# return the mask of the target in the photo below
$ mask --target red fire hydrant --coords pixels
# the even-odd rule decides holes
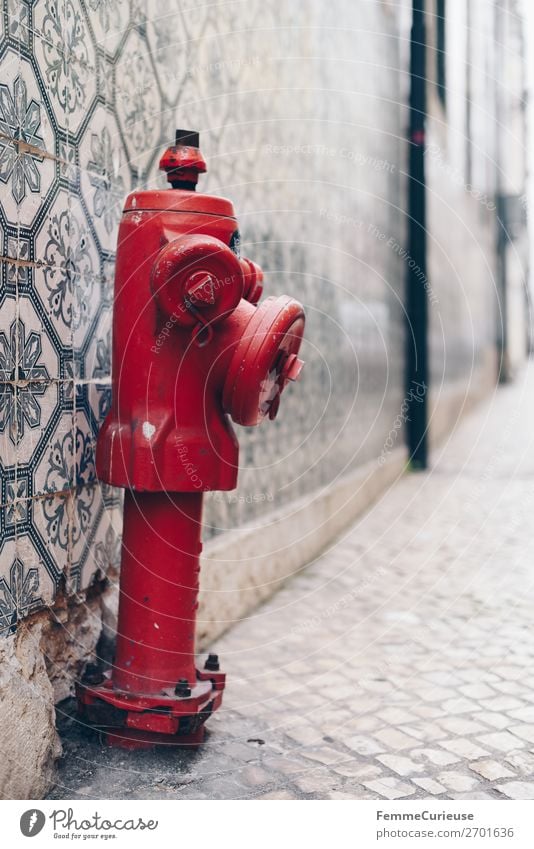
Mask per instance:
[[[257,307],[262,291],[262,269],[239,255],[239,235],[233,206],[227,199],[195,193],[199,173],[207,171],[196,133],[177,131],[176,144],[165,152],[159,165],[167,174],[171,189],[134,192],[127,199],[119,231],[116,267],[113,337],[113,404],[99,435],[97,447],[97,473],[100,480],[125,489],[124,517],[116,655],[111,670],[92,669],[77,687],[78,708],[83,718],[106,731],[108,743],[128,748],[149,747],[155,744],[200,745],[206,720],[221,704],[225,681],[216,655],[210,654],[201,670],[195,665],[195,624],[198,599],[203,491],[234,489],[237,481],[238,444],[229,419],[244,426],[257,425],[264,417],[275,418],[284,386],[298,377],[303,365],[298,355],[304,328],[303,306],[287,296],[270,297]]]

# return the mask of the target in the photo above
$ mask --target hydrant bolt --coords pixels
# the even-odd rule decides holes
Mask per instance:
[[[191,688],[188,683],[187,679],[183,678],[178,681],[175,687],[175,694],[180,697],[187,698],[191,696]]]
[[[209,671],[219,671],[220,666],[219,659],[217,654],[210,653],[205,663],[204,668]]]
[[[96,685],[101,684],[104,680],[105,676],[101,668],[96,664],[88,664],[85,669],[83,677],[83,681],[88,684]]]

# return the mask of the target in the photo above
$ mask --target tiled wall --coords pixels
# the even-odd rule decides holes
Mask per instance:
[[[207,507],[207,537],[250,519],[258,521],[271,509],[333,481],[349,469],[382,454],[403,398],[403,239],[406,73],[399,34],[401,5],[377,0],[287,3],[265,0],[209,4],[168,0],[6,0],[0,20],[0,213],[2,246],[0,320],[0,423],[1,471],[0,630],[11,634],[19,618],[50,602],[65,579],[68,592],[82,591],[119,556],[120,494],[95,481],[94,442],[110,401],[110,344],[114,250],[123,197],[134,187],[160,183],[156,162],[178,126],[198,129],[210,170],[200,189],[233,197],[239,213],[244,252],[265,265],[268,293],[292,293],[305,303],[308,316],[305,379],[285,398],[279,420],[258,430],[240,432],[243,470],[237,494],[211,494]]]

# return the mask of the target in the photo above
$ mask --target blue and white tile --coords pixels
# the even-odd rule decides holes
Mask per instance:
[[[2,205],[9,221],[27,227],[32,225],[56,179],[55,140],[50,114],[31,63],[10,48],[4,58],[0,105],[0,181],[6,185]],[[8,141],[9,138],[22,139],[28,147]]]
[[[103,50],[112,57],[115,56],[129,25],[129,16],[130,12],[128,0],[87,0],[87,7],[90,12],[92,28],[94,33],[97,47]]]
[[[188,40],[185,29],[182,25],[175,0],[159,0],[156,14],[151,14],[147,21],[146,28],[148,46],[153,60],[156,73],[158,77],[164,100],[171,104],[175,104],[188,71]]]
[[[34,391],[32,398],[31,417],[20,416],[22,431],[18,438],[17,449],[17,477],[27,476],[32,497],[38,496],[48,493],[63,492],[74,486],[74,463],[73,412],[64,396],[62,384],[56,381],[46,384],[32,384]],[[43,390],[39,395],[35,394],[36,387]]]
[[[96,108],[87,127],[79,149],[81,194],[94,226],[100,247],[107,252],[115,251],[117,240],[117,233],[125,198],[129,187],[129,168],[124,155],[124,150],[117,121],[113,113],[100,104]]]
[[[74,416],[74,444],[75,482],[78,489],[96,482],[96,470],[95,466],[96,456],[96,443],[98,431],[97,423],[89,408],[87,397],[90,384],[78,384],[76,390],[76,406]]]
[[[76,0],[41,0],[37,6],[34,18],[36,26],[41,33],[36,50],[42,74],[51,97],[61,111],[60,125],[69,131],[69,135],[76,135],[96,95],[96,81],[97,65],[96,54],[88,24],[81,4]]]
[[[94,326],[85,351],[84,362],[84,378],[88,380],[104,383],[108,382],[111,375],[112,313],[111,305],[106,301],[102,305],[98,321]]]
[[[78,491],[74,506],[72,545],[72,560],[69,572],[69,585],[75,592],[89,587],[94,581],[103,577],[110,566],[117,567],[120,563],[120,543],[122,528],[122,510],[120,506],[106,499],[105,489],[97,482],[90,486],[84,487]]]
[[[0,637],[8,637],[15,633],[18,622],[26,616],[39,609],[52,600],[55,588],[39,568],[33,557],[23,550],[19,551],[15,536],[7,539],[2,535],[0,539],[4,540],[0,553]]]
[[[71,519],[70,494],[28,499],[28,518],[26,522],[17,522],[16,541],[17,556],[27,569],[36,569],[38,574],[41,598],[46,605],[52,603],[58,583],[67,570],[69,559],[69,548]]]
[[[30,8],[28,3],[23,0],[7,0],[4,6],[7,16],[7,26],[6,33],[10,39],[14,40],[28,48],[30,44]],[[0,39],[4,34],[4,15],[0,16]]]
[[[146,42],[137,30],[130,30],[116,66],[116,112],[125,143],[127,156],[131,165],[141,172],[148,171],[151,162],[158,156],[161,136],[161,120],[162,96],[156,80]]]

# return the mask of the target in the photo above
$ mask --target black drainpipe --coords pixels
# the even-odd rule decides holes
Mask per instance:
[[[412,0],[413,14],[412,18],[410,64],[409,144],[408,211],[408,238],[409,252],[407,274],[407,343],[406,398],[408,407],[407,436],[411,467],[418,470],[427,468],[428,374],[428,316],[427,279],[426,202],[425,165],[426,87],[426,59],[425,0]]]

